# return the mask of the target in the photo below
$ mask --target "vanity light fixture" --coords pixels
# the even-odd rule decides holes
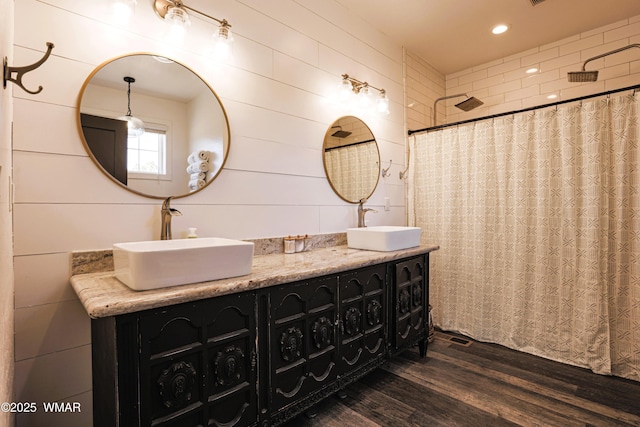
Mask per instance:
[[[221,59],[225,59],[230,56],[233,40],[233,36],[230,28],[232,27],[226,19],[218,19],[186,5],[180,0],[154,0],[153,6],[156,13],[159,17],[172,25],[172,32],[177,33],[184,33],[190,25],[190,19],[187,11],[193,12],[216,22],[220,25],[213,35],[215,41],[215,55]]]
[[[339,97],[341,101],[346,101],[355,94],[358,104],[363,108],[367,109],[375,103],[375,105],[377,112],[385,115],[390,113],[389,108],[389,100],[384,89],[378,88],[369,84],[370,83],[360,81],[352,77],[347,74],[343,74],[340,86],[340,92]],[[375,100],[371,90],[374,90],[378,92],[378,96]]]
[[[142,135],[145,131],[144,125],[143,121],[133,116],[131,110],[131,83],[135,83],[135,78],[127,76],[125,76],[123,80],[127,83],[128,87],[127,94],[127,114],[124,116],[118,117],[118,120],[123,120],[128,122],[128,136],[138,136]]]

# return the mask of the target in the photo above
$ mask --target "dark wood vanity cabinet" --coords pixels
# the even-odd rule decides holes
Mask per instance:
[[[302,281],[113,317],[92,320],[94,396],[94,426],[216,426],[277,425],[298,414],[379,366],[391,355],[418,343],[423,356],[426,352],[428,291],[428,253],[414,257]]]

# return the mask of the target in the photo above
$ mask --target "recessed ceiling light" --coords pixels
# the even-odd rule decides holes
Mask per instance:
[[[527,75],[528,74],[532,74],[535,73],[539,71],[539,69],[535,67],[533,67],[526,70]]]
[[[493,34],[497,35],[501,34],[505,32],[509,29],[508,25],[504,24],[500,24],[495,26],[491,30]]]

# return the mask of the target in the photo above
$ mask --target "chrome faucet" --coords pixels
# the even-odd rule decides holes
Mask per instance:
[[[183,214],[178,210],[170,207],[170,201],[172,197],[167,197],[164,201],[162,205],[161,214],[162,225],[161,232],[161,240],[171,240],[172,238],[171,220],[173,216],[180,216]]]
[[[366,203],[368,199],[364,198],[362,199],[361,199],[358,205],[358,227],[363,228],[361,227],[366,227],[365,220],[365,216],[366,212],[370,212],[377,213],[377,210],[376,210],[369,208],[364,208],[364,203]]]

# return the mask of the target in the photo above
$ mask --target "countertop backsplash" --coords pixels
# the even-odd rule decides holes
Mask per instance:
[[[105,250],[81,251],[75,251],[71,253],[71,276],[81,274],[107,272],[114,270],[112,249],[103,249]],[[246,239],[246,241],[254,243],[254,256],[263,255],[275,254],[284,252],[284,241],[285,237],[273,237],[275,238]],[[346,245],[347,241],[346,237],[346,233],[331,233],[327,234],[308,235],[308,243],[307,250],[312,250],[318,248]]]

